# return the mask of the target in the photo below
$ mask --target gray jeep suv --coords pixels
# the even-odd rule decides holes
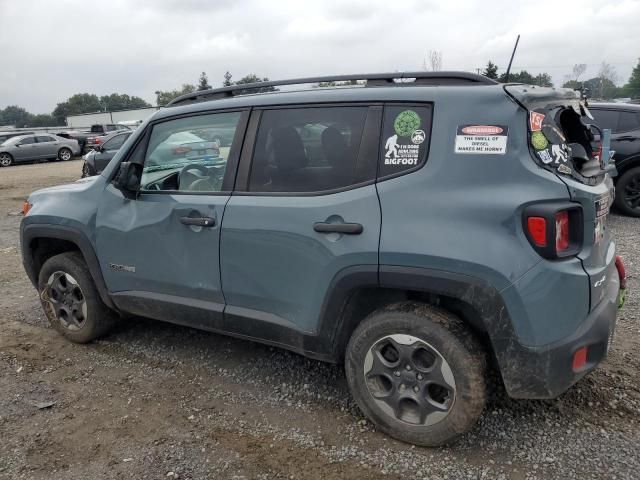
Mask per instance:
[[[470,429],[487,402],[487,365],[494,362],[509,395],[516,398],[551,398],[560,394],[603,361],[612,338],[624,269],[606,224],[613,191],[607,170],[593,154],[589,136],[590,113],[574,91],[497,83],[482,76],[455,72],[422,72],[313,78],[228,87],[181,96],[136,129],[100,175],[31,194],[20,229],[24,266],[40,295],[48,320],[66,339],[83,343],[105,334],[117,319],[138,315],[267,343],[327,362],[343,362],[351,391],[362,412],[383,431],[396,438],[421,445],[439,445]],[[262,93],[266,87],[333,82],[360,81],[349,88],[319,88]]]

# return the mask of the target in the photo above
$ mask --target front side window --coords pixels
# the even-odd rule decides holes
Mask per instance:
[[[104,146],[104,150],[116,150],[120,148],[129,136],[129,134],[123,134],[115,136],[106,142],[105,142]]]
[[[268,110],[263,112],[258,131],[251,169],[249,184],[249,190],[253,192],[316,192],[337,189],[375,179],[375,172],[364,172],[358,168],[358,155],[368,108],[364,107],[314,107]]]
[[[146,151],[140,189],[153,191],[162,190],[197,192],[220,192],[236,129],[242,112],[225,112],[216,114],[200,115],[167,121],[153,126]]]
[[[27,137],[22,139],[17,143],[21,145],[26,145],[36,143],[35,137]]]

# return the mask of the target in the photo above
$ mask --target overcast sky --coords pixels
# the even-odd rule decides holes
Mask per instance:
[[[0,108],[16,103],[34,113],[47,113],[73,93],[86,92],[102,95],[115,92],[141,96],[154,105],[156,90],[171,90],[185,83],[196,83],[201,70],[207,72],[211,84],[218,87],[228,69],[237,80],[250,72],[276,79],[295,76],[411,70],[420,69],[429,50],[442,51],[444,70],[474,70],[492,60],[504,70],[517,34],[522,36],[514,64],[516,70],[525,68],[532,73],[549,72],[558,85],[576,62],[590,65],[584,79],[595,75],[602,60],[614,66],[623,84],[640,56],[640,0],[447,0],[109,0],[0,0]]]

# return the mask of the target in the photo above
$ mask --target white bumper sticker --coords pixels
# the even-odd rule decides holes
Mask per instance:
[[[484,154],[505,155],[507,147],[508,131],[508,126],[488,125],[463,125],[457,127],[457,132],[455,144],[455,153],[468,154]]]

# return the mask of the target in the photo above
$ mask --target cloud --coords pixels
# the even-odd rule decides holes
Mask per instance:
[[[327,0],[323,1],[277,0],[111,0],[108,4],[75,0],[52,2],[48,0],[0,1],[0,47],[3,69],[0,79],[0,108],[15,103],[37,113],[51,111],[57,103],[80,91],[103,95],[116,92],[140,96],[153,103],[155,90],[176,88],[184,83],[196,83],[201,71],[207,72],[211,85],[219,85],[228,69],[236,79],[252,72],[273,79],[299,76],[421,69],[428,50],[442,51],[444,69],[476,70],[491,60],[505,69],[517,33],[523,35],[514,64],[516,69],[526,68],[532,73],[549,72],[558,85],[576,62],[590,65],[586,77],[595,75],[602,60],[614,65],[622,81],[627,79],[638,58],[640,41],[640,2],[633,0],[582,0],[552,1],[496,0],[492,2],[415,0]]]

